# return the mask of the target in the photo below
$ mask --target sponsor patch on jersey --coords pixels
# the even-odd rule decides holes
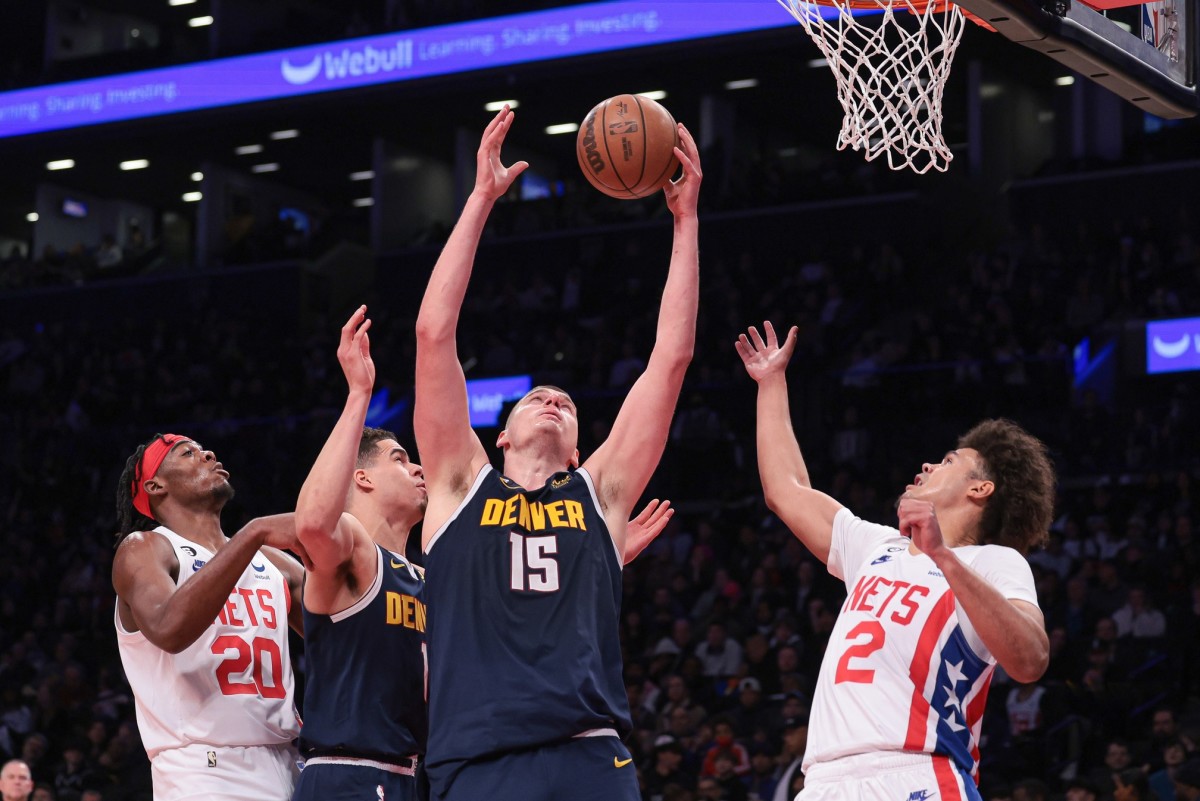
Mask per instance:
[[[196,557],[197,553],[196,549],[190,546],[186,545],[180,545],[180,549],[188,555],[192,557]]]
[[[942,572],[935,570],[928,571],[928,575],[930,575],[941,578],[944,578],[944,574]]]
[[[571,475],[567,475],[560,479],[556,479],[552,480],[551,485],[551,489],[558,489],[564,486],[570,482],[572,477]]]

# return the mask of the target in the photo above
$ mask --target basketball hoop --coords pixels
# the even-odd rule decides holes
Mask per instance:
[[[965,24],[963,10],[949,0],[817,0],[817,5],[795,0],[778,0],[800,23],[821,50],[835,76],[844,117],[836,148],[862,150],[868,162],[886,154],[888,165],[893,170],[911,169],[920,175],[933,168],[944,173],[953,156],[942,135],[942,95]],[[899,22],[897,11],[916,20],[912,31]],[[851,13],[855,10],[882,12],[881,22],[878,14],[863,15],[863,23]]]

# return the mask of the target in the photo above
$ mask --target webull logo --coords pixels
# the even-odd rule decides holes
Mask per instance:
[[[595,132],[595,113],[591,112],[584,121],[584,136],[582,141],[586,160],[593,173],[598,174],[605,170],[606,165],[598,150]]]
[[[310,62],[295,65],[285,58],[280,65],[282,77],[291,85],[304,85],[314,80],[323,72],[327,80],[334,80],[393,72],[410,68],[413,62],[413,44],[411,39],[400,39],[387,48],[379,48],[368,44],[356,49],[344,48],[340,51],[325,51],[314,56]]]
[[[1183,319],[1152,321],[1146,324],[1147,355],[1147,373],[1200,370],[1200,318],[1186,318]]]

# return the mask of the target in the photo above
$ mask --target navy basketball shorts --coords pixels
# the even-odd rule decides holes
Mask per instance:
[[[424,794],[418,791],[418,780],[414,768],[398,772],[394,766],[371,763],[366,760],[338,760],[333,764],[306,764],[297,782],[293,801],[422,801]]]
[[[445,782],[434,777],[433,800],[438,801],[538,801],[641,801],[636,767],[628,750],[618,737],[613,736],[578,737],[568,741],[465,763]]]

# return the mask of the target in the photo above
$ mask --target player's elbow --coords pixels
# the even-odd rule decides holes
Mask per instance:
[[[177,627],[172,626],[151,628],[143,626],[142,633],[151,644],[169,654],[176,655],[184,651],[195,641],[196,637],[190,637]]]
[[[415,328],[415,334],[417,343],[431,345],[454,339],[455,327],[452,319],[438,319],[439,316],[428,312],[424,308],[418,316]]]
[[[1003,665],[1005,671],[1014,681],[1024,684],[1033,684],[1042,678],[1049,666],[1049,659],[1048,644],[1043,648],[1039,642],[1037,646],[1026,649],[1007,664]]]
[[[764,500],[769,510],[777,516],[781,513],[785,500],[781,496],[780,490],[777,486],[764,482]]]

